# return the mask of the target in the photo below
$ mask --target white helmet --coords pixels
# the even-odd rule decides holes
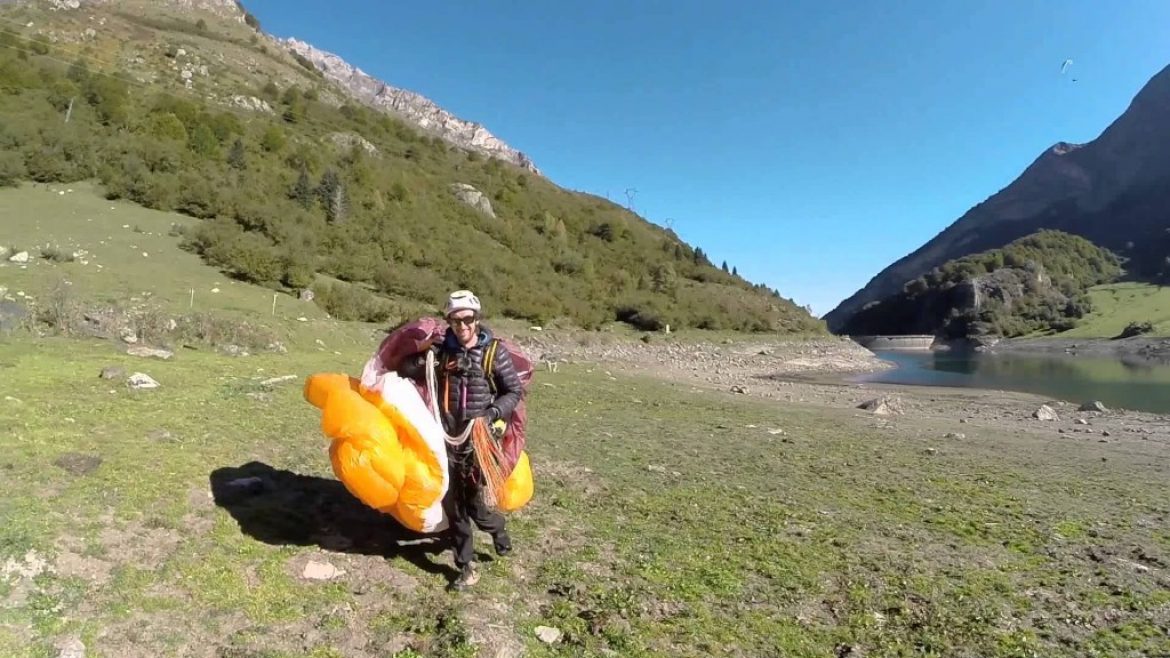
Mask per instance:
[[[479,299],[475,294],[468,290],[459,290],[449,294],[444,310],[444,315],[449,316],[455,312],[465,310],[470,310],[474,312],[478,315],[481,310],[481,303]]]

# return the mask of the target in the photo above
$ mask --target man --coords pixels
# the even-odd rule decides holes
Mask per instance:
[[[523,393],[522,385],[508,350],[500,343],[496,343],[491,369],[491,382],[484,371],[484,356],[494,339],[493,332],[481,323],[481,302],[470,290],[458,290],[449,295],[444,310],[448,328],[441,343],[433,348],[436,354],[438,404],[443,426],[448,435],[459,436],[475,418],[482,418],[490,426],[509,420]],[[443,504],[449,520],[455,563],[461,574],[450,585],[451,590],[462,590],[475,584],[479,578],[475,565],[472,523],[492,536],[495,552],[503,557],[513,549],[503,515],[488,509],[483,500],[483,477],[479,470],[470,440],[457,445],[448,445],[450,484]],[[424,372],[425,354],[404,364],[402,375],[418,378]]]

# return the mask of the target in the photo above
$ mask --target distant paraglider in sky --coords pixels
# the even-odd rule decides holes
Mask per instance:
[[[1062,64],[1060,71],[1061,74],[1063,75],[1071,65],[1074,61],[1070,59],[1066,59]]]

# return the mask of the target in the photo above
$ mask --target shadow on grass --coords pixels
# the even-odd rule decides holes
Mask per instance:
[[[259,541],[273,545],[317,546],[328,551],[387,557],[401,557],[427,572],[447,576],[449,580],[458,575],[454,568],[431,560],[431,556],[443,553],[449,545],[441,534],[420,534],[403,527],[391,517],[367,506],[348,492],[340,481],[279,470],[261,462],[250,462],[238,467],[220,467],[210,474],[211,489],[216,505],[227,510],[238,523],[242,532]]]

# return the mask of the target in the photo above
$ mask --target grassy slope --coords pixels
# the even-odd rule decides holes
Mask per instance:
[[[530,655],[644,655],[825,656],[851,648],[866,655],[1152,655],[1165,650],[1170,594],[1163,574],[1170,536],[1156,519],[1165,515],[1165,475],[1137,457],[1057,446],[1029,434],[1005,438],[977,428],[933,455],[938,433],[878,422],[862,414],[695,392],[688,386],[602,374],[580,365],[539,375],[533,390],[530,444],[538,486],[534,503],[511,518],[519,552],[507,562],[489,562],[480,589],[464,598],[444,594],[446,556],[393,544],[393,525],[372,516],[333,481],[316,410],[300,399],[300,377],[322,370],[355,372],[375,344],[369,330],[320,319],[265,318],[270,292],[231,284],[174,248],[175,239],[161,234],[174,216],[122,207],[107,214],[83,196],[29,189],[0,196],[29,195],[0,239],[34,243],[49,235],[95,252],[90,266],[41,264],[0,274],[36,295],[58,269],[94,293],[131,294],[143,288],[179,308],[190,282],[203,290],[221,281],[225,292],[201,298],[246,318],[251,313],[295,333],[288,353],[235,358],[186,349],[168,362],[136,360],[101,342],[21,335],[0,339],[3,495],[0,499],[0,566],[22,564],[31,550],[54,566],[34,579],[0,576],[0,656],[53,656],[52,644],[71,633],[82,636],[90,656],[181,655],[288,656],[474,656],[471,639],[528,649]],[[210,497],[211,485],[258,472],[277,485],[251,498]],[[152,374],[163,388],[135,393],[96,374],[113,363]],[[346,572],[332,583],[301,580],[307,559],[328,561]],[[541,623],[565,630],[564,642],[544,647],[533,634]],[[260,381],[288,373],[299,380],[265,388]],[[87,455],[102,458],[97,468],[84,468]],[[80,282],[79,270],[106,277]],[[169,269],[147,272],[159,260]]]
[[[1076,328],[1056,335],[1063,338],[1082,337],[1089,338],[1117,336],[1129,323],[1148,321],[1154,324],[1154,330],[1149,336],[1170,336],[1170,288],[1140,283],[1119,283],[1094,287],[1089,292],[1095,309]]]
[[[280,278],[286,268],[257,267],[276,255],[337,276],[371,280],[393,300],[427,301],[444,290],[477,281],[479,295],[515,316],[542,322],[564,315],[592,327],[630,305],[676,326],[773,327],[788,331],[817,330],[821,325],[796,306],[702,262],[672,234],[601,198],[562,190],[549,182],[436,143],[376,112],[342,112],[328,106],[338,95],[267,37],[212,16],[149,2],[127,1],[69,12],[49,11],[44,6],[4,8],[5,34],[48,35],[53,44],[48,58],[31,57],[39,66],[84,59],[92,70],[128,72],[134,101],[128,113],[135,138],[128,143],[150,162],[160,152],[182,160],[182,179],[160,169],[134,185],[124,182],[138,177],[134,157],[117,157],[102,178],[127,197],[158,208],[179,208],[194,195],[202,198],[193,205],[264,230],[280,247],[259,240],[260,250],[210,249],[211,254],[267,282]],[[244,123],[245,178],[224,163],[235,135],[214,148],[188,148],[155,134],[148,119],[157,92],[171,93],[179,100],[223,99],[238,93],[265,95],[261,88],[271,80],[279,86],[270,100],[279,116],[298,94],[276,100],[290,85],[319,92],[321,100],[292,123],[239,109],[233,112]],[[326,229],[323,209],[306,212],[285,198],[300,169],[289,161],[307,148],[312,185],[331,167],[340,171],[351,196],[346,230]],[[42,124],[46,133],[57,131],[55,96],[36,87],[9,99],[2,111],[17,143],[33,154],[47,152],[31,145]],[[110,144],[110,131],[98,127],[96,110],[83,102],[75,108],[69,141],[80,152]],[[360,132],[376,144],[380,154],[352,167],[338,160],[344,150],[328,145],[337,131]],[[455,182],[472,184],[489,196],[499,218],[487,219],[455,200],[447,186]],[[34,165],[48,158],[52,167],[26,166],[37,179],[70,181],[90,175],[47,156],[25,156]],[[504,244],[512,251],[506,259],[490,258],[481,250],[458,251],[468,231],[491,244]],[[260,146],[266,127],[280,126],[290,143],[272,154]],[[193,136],[207,121],[174,107]],[[44,86],[11,74],[13,89]],[[422,258],[440,249],[450,256],[437,266]],[[190,91],[182,87],[181,71],[194,72]],[[302,232],[317,236],[313,246],[299,246]],[[50,76],[66,94],[74,94],[72,84]],[[197,29],[194,18],[205,16],[207,29]],[[213,244],[235,242],[221,232]],[[218,113],[228,108],[213,102],[206,107]],[[13,41],[9,46],[27,50],[31,45]],[[28,65],[17,61],[10,69],[17,72]],[[677,294],[664,292],[677,280]]]

